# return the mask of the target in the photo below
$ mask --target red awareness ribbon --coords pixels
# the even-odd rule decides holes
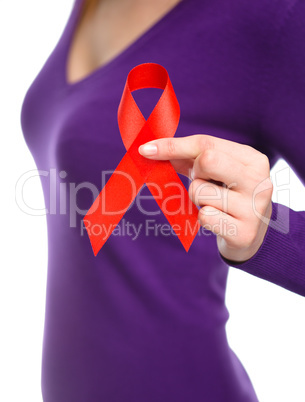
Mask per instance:
[[[188,251],[198,231],[198,209],[190,199],[188,193],[170,161],[149,160],[138,153],[138,147],[149,141],[166,137],[173,137],[178,126],[180,115],[179,105],[166,69],[159,64],[151,63],[144,63],[135,67],[129,72],[118,109],[118,125],[124,145],[127,151],[126,153],[83,219],[95,256],[100,250],[135,198],[141,188],[145,183],[187,252]],[[131,93],[142,88],[158,88],[164,91],[146,122]],[[132,178],[132,183],[127,184],[126,177]]]

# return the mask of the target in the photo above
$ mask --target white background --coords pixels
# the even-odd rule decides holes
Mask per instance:
[[[1,321],[0,338],[0,400],[6,402],[41,402],[40,375],[47,263],[46,218],[27,215],[19,210],[15,201],[15,186],[19,177],[27,171],[35,169],[35,165],[23,139],[20,124],[20,109],[26,91],[55,45],[66,23],[73,1],[14,0],[9,2],[0,0],[0,43],[1,54],[0,88],[1,180],[1,229],[0,314]],[[227,302],[230,314],[227,330],[230,344],[241,360],[248,372],[261,402],[305,402],[305,379],[305,298],[235,269],[231,268],[228,281]],[[283,160],[273,168],[273,177],[277,173],[278,183],[282,185],[281,199],[277,199],[277,187],[275,182],[274,200],[288,205],[290,196],[290,207],[296,210],[304,210],[305,189]],[[43,197],[39,178],[31,180],[25,194],[27,203],[43,209]]]

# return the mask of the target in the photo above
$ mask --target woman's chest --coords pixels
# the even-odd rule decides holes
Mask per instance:
[[[223,38],[229,29],[226,18],[216,14],[212,25],[193,12],[186,19],[181,12],[173,14],[171,18],[158,25],[106,65],[75,84],[69,85],[66,80],[66,64],[71,32],[66,32],[32,86],[25,101],[23,109],[24,121],[24,133],[31,150],[42,155],[40,159],[46,167],[69,168],[75,177],[92,174],[91,170],[98,171],[114,168],[126,151],[119,132],[117,120],[117,112],[128,72],[136,65],[148,62],[158,63],[167,69],[180,106],[181,116],[176,136],[186,136],[194,134],[210,134],[260,148],[261,144],[255,118],[257,97],[253,84],[249,79],[249,69],[246,59],[241,60],[241,48],[228,42],[228,48],[223,47]],[[133,94],[145,118],[149,115],[161,93],[151,90],[137,91]]]
[[[69,82],[77,82],[103,66],[113,59],[125,50],[155,24],[174,8],[182,0],[159,0],[140,2],[135,0],[121,1],[100,1],[96,0],[92,1],[81,1],[82,5],[80,16],[72,31],[71,45],[68,50],[67,65],[67,76]]]

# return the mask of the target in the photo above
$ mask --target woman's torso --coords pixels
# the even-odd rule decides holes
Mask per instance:
[[[24,135],[39,170],[47,172],[41,177],[47,209],[49,256],[42,373],[42,389],[45,402],[74,402],[95,401],[116,402],[155,401],[196,402],[252,402],[257,400],[248,376],[228,344],[225,330],[228,314],[225,304],[225,292],[228,268],[219,256],[214,235],[204,230],[199,232],[187,254],[176,236],[170,233],[166,219],[145,187],[98,255],[94,256],[81,219],[93,202],[93,189],[99,192],[125,153],[117,123],[117,110],[128,72],[136,65],[147,62],[159,63],[167,69],[180,105],[181,117],[176,136],[204,133],[248,144],[264,151],[254,116],[256,98],[248,92],[254,89],[251,75],[255,66],[255,50],[243,48],[232,31],[239,26],[225,0],[214,3],[195,0],[183,0],[130,45],[99,68],[72,83],[67,81],[67,60],[81,5],[77,2],[58,44],[28,91],[22,110],[22,123]],[[158,90],[143,90],[133,94],[146,118],[160,95]],[[272,166],[277,156],[269,153]],[[186,188],[189,184],[187,178],[182,178]]]

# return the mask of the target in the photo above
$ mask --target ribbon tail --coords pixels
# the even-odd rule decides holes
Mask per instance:
[[[150,173],[146,181],[146,184],[159,206],[181,242],[187,253],[200,227],[200,224],[198,220],[198,210],[195,204],[190,199],[186,189],[170,162],[166,161],[166,166],[159,164],[154,167]]]
[[[143,179],[128,152],[123,158],[90,208],[83,220],[95,257],[99,251],[107,240],[135,198],[144,183]]]

